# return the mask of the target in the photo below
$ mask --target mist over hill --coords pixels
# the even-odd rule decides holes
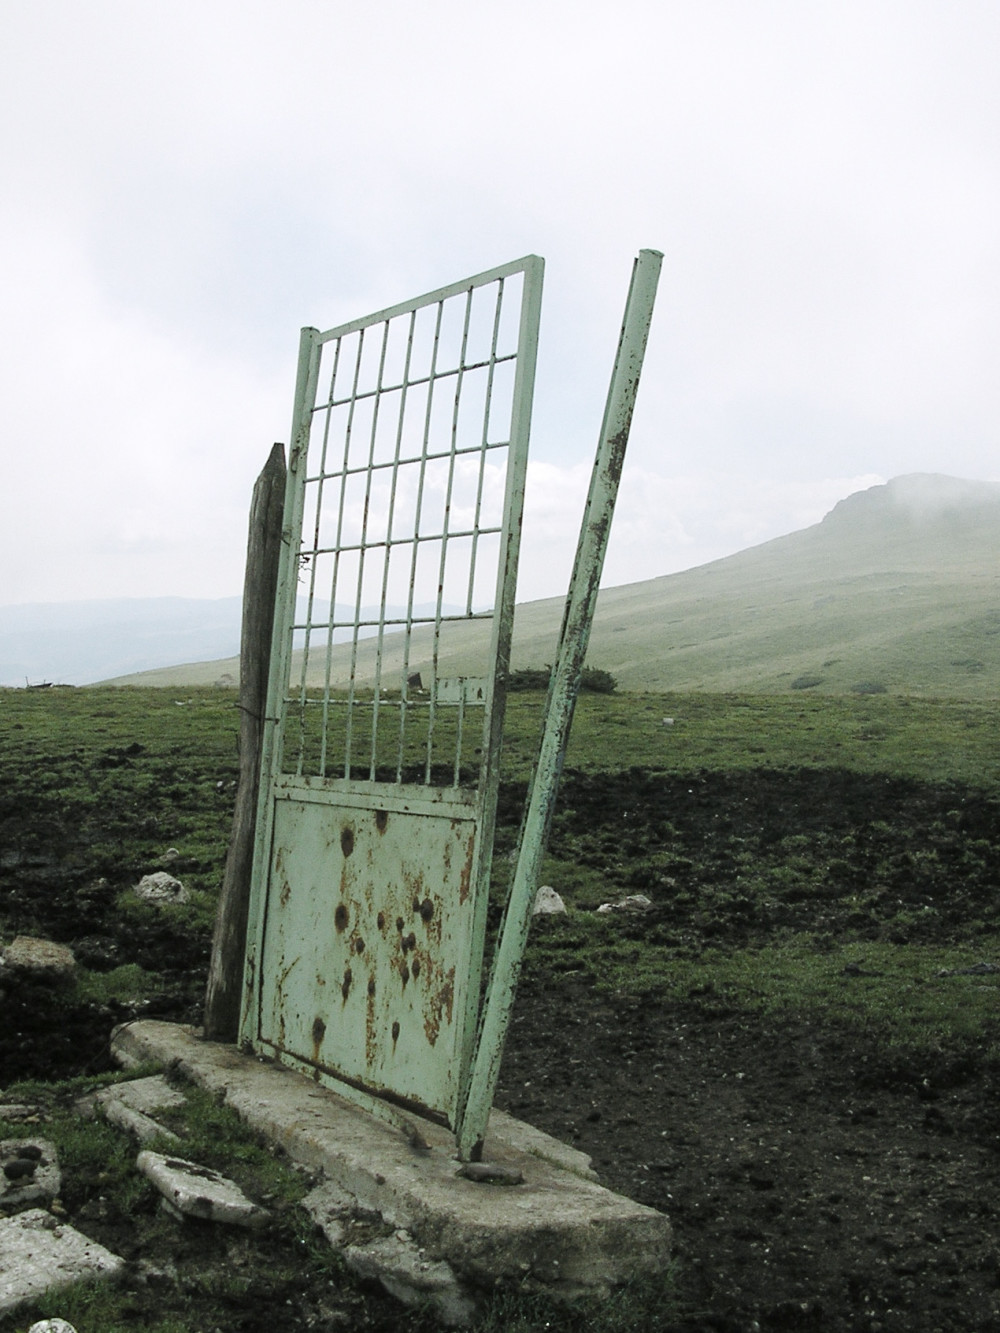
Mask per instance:
[[[819,524],[684,572],[601,591],[588,656],[591,665],[611,671],[625,689],[775,692],[802,689],[841,693],[887,691],[982,698],[1000,696],[1000,486],[923,473],[900,477],[845,498]],[[65,681],[117,676],[115,683],[198,685],[238,679],[239,601],[184,603],[180,598],[137,604],[153,608],[214,608],[219,632],[223,616],[230,616],[231,656],[182,650],[198,640],[193,620],[169,640],[170,657],[161,657],[156,670],[39,669]],[[518,605],[514,631],[513,667],[538,667],[552,661],[562,612],[562,597]],[[489,629],[480,621],[455,627],[444,643],[438,670],[444,675],[479,674]],[[410,650],[411,669],[428,671],[429,636],[418,631]],[[147,621],[134,655],[168,651]],[[33,608],[56,639],[64,608]],[[6,613],[31,608],[0,608],[0,660],[9,659]],[[371,672],[372,645],[360,645],[359,672]],[[346,679],[347,661],[334,652],[334,681]],[[387,671],[402,664],[402,653],[390,643]]]
[[[0,686],[52,683],[83,684],[114,676],[188,663],[194,660],[229,657],[240,649],[241,598],[193,599],[167,597],[150,599],[117,599],[0,606]]]

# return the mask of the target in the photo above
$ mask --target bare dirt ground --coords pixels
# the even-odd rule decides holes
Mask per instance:
[[[523,975],[498,1098],[501,1107],[589,1153],[604,1183],[671,1215],[676,1237],[676,1303],[670,1310],[646,1312],[640,1326],[675,1331],[827,1330],[846,1333],[1000,1330],[1000,1115],[995,1068],[965,1059],[894,1063],[862,1035],[788,1015],[779,1019],[752,1018],[705,994],[674,1002],[618,997],[595,990],[592,977],[553,965],[553,950],[539,950]],[[122,883],[95,883],[67,868],[64,856],[7,854],[0,876],[5,931],[30,930],[73,945],[81,962],[98,969],[132,961],[164,975],[164,987],[138,1013],[196,1022],[210,944],[162,924],[140,929],[115,917],[114,899]],[[126,1006],[90,1004],[54,1010],[39,993],[6,994],[0,1042],[0,1089],[22,1078],[60,1079],[105,1070],[110,1028],[137,1011]],[[426,1327],[374,1292],[332,1288],[329,1273],[268,1286],[267,1268],[242,1239],[243,1264],[261,1275],[218,1327],[228,1329]],[[135,1220],[100,1205],[101,1181],[81,1178],[66,1193],[69,1220],[118,1252],[176,1274],[215,1247],[219,1264],[235,1263],[233,1241],[176,1235],[156,1254],[135,1255]],[[170,1304],[166,1280],[134,1292],[136,1327]],[[708,821],[733,795],[722,777],[689,816],[709,839]],[[636,837],[655,837],[654,800],[643,818],[640,789],[628,795]],[[664,929],[677,918],[664,891],[641,930]],[[31,810],[16,811],[8,804],[8,829],[30,825]],[[872,788],[838,796],[857,801],[871,818]],[[590,779],[590,800],[602,801],[601,780]],[[578,789],[574,798],[586,823],[586,802]],[[752,930],[732,918],[725,930]],[[6,845],[31,845],[21,836]]]

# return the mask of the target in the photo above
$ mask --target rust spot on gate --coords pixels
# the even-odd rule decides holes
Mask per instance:
[[[352,975],[350,967],[345,969],[341,990],[344,1001],[347,999],[350,989],[352,981]]]
[[[335,910],[334,917],[335,926],[338,932],[342,932],[347,927],[349,920],[349,913],[347,907],[344,903],[340,903]]]
[[[319,1060],[319,1050],[325,1036],[326,1025],[320,1016],[316,1016],[313,1023],[312,1028],[313,1056],[314,1060]]]
[[[400,1034],[400,1025],[398,1021],[393,1021],[391,1032],[394,1047]]]
[[[345,858],[350,857],[354,850],[355,838],[354,832],[352,826],[346,825],[341,832],[341,848]]]
[[[425,1016],[424,1023],[425,1034],[430,1045],[435,1046],[443,1020],[451,1024],[454,998],[454,986],[455,968],[450,968],[442,985],[430,998],[430,1012]]]
[[[388,824],[388,810],[380,809],[375,812],[375,820],[377,831],[381,834],[385,832]]]

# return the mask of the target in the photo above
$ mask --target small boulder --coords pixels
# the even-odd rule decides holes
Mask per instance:
[[[137,897],[148,902],[165,904],[174,903],[186,903],[189,899],[189,892],[181,882],[165,871],[158,871],[143,876],[133,890]]]
[[[550,886],[542,885],[537,892],[533,908],[533,915],[565,914],[567,910],[564,901],[556,890]]]

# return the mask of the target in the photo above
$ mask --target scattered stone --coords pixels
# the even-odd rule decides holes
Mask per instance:
[[[479,1161],[465,1163],[456,1174],[477,1182],[506,1186],[515,1186],[524,1183],[524,1175],[520,1170],[503,1164]]]
[[[606,914],[614,912],[621,912],[637,914],[647,912],[653,908],[653,903],[647,896],[640,894],[629,895],[615,903],[603,903],[596,909],[599,914]]]
[[[184,1105],[185,1097],[159,1075],[115,1084],[79,1099],[74,1104],[74,1111],[83,1118],[92,1119],[100,1112],[112,1123],[135,1135],[143,1143],[149,1142],[159,1134],[175,1142],[181,1141],[174,1134],[156,1121],[152,1113]]]
[[[0,1121],[6,1121],[11,1123],[28,1122],[39,1122],[42,1117],[42,1108],[36,1105],[16,1103],[0,1104]]]
[[[675,721],[674,717],[664,717],[662,720],[662,725],[668,727],[674,725]]]
[[[565,914],[567,910],[564,901],[556,890],[550,886],[542,885],[537,892],[533,908],[533,915],[554,914]]]
[[[133,1109],[117,1099],[111,1099],[104,1104],[104,1115],[108,1122],[131,1134],[142,1143],[149,1143],[159,1138],[179,1145],[181,1141],[178,1135],[144,1113]]]
[[[0,1141],[0,1208],[7,1209],[32,1204],[46,1205],[59,1195],[61,1176],[55,1144],[40,1138],[28,1140],[11,1139]]]
[[[427,1304],[432,1306],[441,1322],[447,1327],[462,1327],[471,1323],[475,1312],[474,1302],[462,1289],[452,1269],[444,1260],[430,1260],[406,1230],[397,1230],[392,1236],[376,1239],[363,1246],[348,1246],[343,1252],[345,1262],[351,1270],[364,1279],[377,1280],[395,1298],[406,1305]]]
[[[42,1209],[32,1209],[0,1221],[0,1315],[12,1311],[50,1290],[85,1279],[110,1278],[120,1272],[124,1263],[122,1259]]]
[[[185,1104],[185,1096],[169,1084],[161,1074],[114,1084],[97,1093],[96,1100],[99,1105],[105,1106],[110,1102],[115,1101],[132,1110],[148,1116],[158,1111],[175,1109]]]
[[[966,968],[954,969],[941,969],[935,974],[939,978],[954,976],[968,976],[991,975],[1000,973],[1000,966],[987,961],[981,961]]]
[[[72,951],[68,947],[48,940],[25,936],[18,936],[0,953],[0,973],[12,976],[22,975],[37,980],[45,980],[58,984],[65,984],[71,981],[75,973],[76,961]]]
[[[27,1333],[76,1333],[74,1326],[60,1318],[53,1318],[39,1321],[33,1324]]]
[[[270,1216],[267,1210],[249,1200],[234,1182],[211,1169],[179,1158],[167,1157],[145,1149],[137,1158],[137,1167],[156,1187],[172,1210],[185,1216],[250,1228],[261,1227]]]
[[[158,871],[142,877],[133,890],[137,897],[147,902],[160,903],[186,903],[189,899],[189,892],[181,882],[165,871]]]

